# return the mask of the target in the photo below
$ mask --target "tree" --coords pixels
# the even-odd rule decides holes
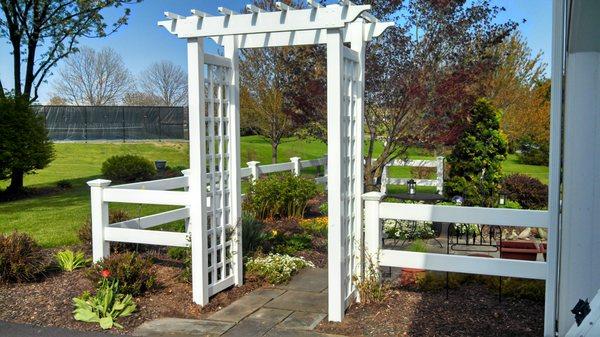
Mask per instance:
[[[272,163],[277,163],[278,153],[278,148],[283,138],[291,136],[294,130],[293,123],[290,117],[284,110],[284,100],[283,93],[278,89],[273,87],[269,87],[263,84],[257,88],[255,98],[251,95],[249,90],[245,88],[241,88],[241,105],[242,109],[241,113],[245,120],[245,124],[257,133],[261,135],[271,143],[272,153]]]
[[[499,60],[499,65],[487,86],[487,95],[495,105],[504,112],[502,120],[502,130],[507,134],[509,142],[514,146],[523,139],[528,139],[539,144],[547,144],[549,140],[550,114],[550,81],[543,75],[548,65],[541,60],[542,53],[533,54],[521,34],[517,32],[504,42],[492,49],[492,55]]]
[[[325,88],[326,76],[326,59],[323,46],[302,46],[296,47],[261,48],[242,50],[240,61],[240,87],[247,92],[241,91],[240,107],[242,119],[242,127],[248,127],[269,140],[272,146],[272,159],[277,160],[277,147],[280,141],[273,138],[287,137],[297,133],[301,128],[307,136],[315,136],[314,131],[324,129],[317,127],[313,127],[317,122],[321,126],[325,123],[326,92]],[[254,4],[268,11],[276,10],[275,1],[269,0],[255,0]],[[271,104],[282,99],[281,109],[255,109],[262,102],[270,102]],[[284,1],[289,4],[300,8],[299,4],[292,1]],[[269,114],[256,119],[255,113]],[[273,122],[274,120],[285,121],[282,125]],[[258,126],[259,120],[262,125]],[[321,140],[323,135],[321,131]]]
[[[64,98],[57,95],[55,95],[51,97],[47,104],[50,105],[67,105],[68,103]]]
[[[55,65],[61,60],[78,50],[77,45],[80,38],[84,37],[91,38],[108,36],[127,23],[131,9],[122,7],[129,4],[140,2],[142,0],[113,0],[91,1],[53,0],[40,1],[36,0],[0,0],[0,38],[8,38],[12,49],[11,53],[13,57],[13,91],[15,96],[22,96],[33,102],[38,99],[38,90]],[[102,14],[103,10],[111,8],[122,9],[122,14],[112,23],[108,23]],[[0,97],[5,97],[5,87],[0,80]]]
[[[445,183],[445,193],[451,197],[457,195],[464,197],[466,205],[493,207],[498,199],[498,193],[502,176],[502,161],[506,158],[507,150],[506,136],[500,130],[500,123],[501,111],[496,108],[486,99],[479,99],[474,105],[470,113],[468,125],[455,146],[450,156],[447,157],[447,162],[450,166],[449,177]]]
[[[0,99],[0,180],[10,179],[11,183],[7,189],[8,193],[20,193],[23,189],[23,179],[25,174],[44,168],[51,162],[54,157],[53,143],[48,139],[48,133],[45,127],[43,116],[36,115],[29,105],[29,101],[23,97],[14,97],[6,96]]]
[[[111,48],[104,48],[98,52],[88,47],[83,47],[79,53],[71,55],[66,61],[63,67],[59,70],[58,77],[55,82],[54,87],[55,92],[60,93],[69,103],[77,105],[90,105],[94,106],[113,105],[118,103],[122,100],[123,94],[133,87],[131,76],[124,63],[120,55]]]
[[[438,1],[428,0],[411,0],[404,2],[400,1],[376,2],[374,8],[375,13],[385,20],[395,20],[397,25],[368,45],[366,57],[365,110],[367,148],[364,174],[366,190],[375,190],[379,187],[382,172],[385,165],[396,158],[405,156],[407,148],[412,145],[436,149],[442,146],[454,144],[462,132],[469,113],[469,109],[478,97],[484,96],[485,80],[497,66],[497,60],[489,56],[489,49],[504,40],[516,26],[514,22],[495,23],[496,17],[503,9],[492,5],[486,0],[466,2],[461,0]],[[375,156],[375,149],[378,143],[383,143],[383,151]]]
[[[144,93],[151,96],[159,98],[160,105],[173,106],[184,106],[187,102],[187,76],[180,66],[176,65],[170,61],[160,61],[151,65],[145,70],[141,74],[139,78],[141,88]]]

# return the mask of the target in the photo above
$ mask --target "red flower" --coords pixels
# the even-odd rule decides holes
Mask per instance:
[[[107,278],[110,277],[110,273],[111,274],[109,270],[107,269],[105,269],[100,272],[100,273],[103,278]]]

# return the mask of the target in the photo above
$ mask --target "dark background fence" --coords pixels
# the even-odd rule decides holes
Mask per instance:
[[[143,106],[36,106],[37,113],[44,116],[50,139],[57,141],[81,141],[104,140],[122,141],[133,140],[188,140],[188,112],[187,107]]]

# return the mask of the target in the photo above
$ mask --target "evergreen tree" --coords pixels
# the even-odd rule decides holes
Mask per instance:
[[[486,99],[478,99],[470,112],[470,122],[455,146],[447,161],[450,166],[449,176],[445,185],[446,194],[451,197],[457,195],[464,196],[466,205],[493,207],[498,199],[498,193],[502,176],[502,163],[507,154],[507,142],[506,137],[500,129],[501,112]]]

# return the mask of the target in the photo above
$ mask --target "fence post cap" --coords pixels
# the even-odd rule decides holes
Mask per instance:
[[[191,172],[191,169],[184,169],[186,170],[181,170],[181,173],[185,176],[189,176]]]
[[[299,157],[291,157],[290,160],[291,161],[293,162],[298,161],[302,158]]]
[[[250,166],[254,166],[260,164],[260,162],[258,161],[251,161],[247,162],[247,165]]]
[[[437,159],[439,160],[443,160],[446,158],[443,156],[438,156]]]
[[[101,179],[96,179],[87,182],[87,185],[91,187],[101,187],[103,188],[108,186],[111,184],[111,180]]]
[[[369,192],[362,195],[362,199],[366,201],[381,201],[385,195],[384,193],[373,191],[374,192]]]

